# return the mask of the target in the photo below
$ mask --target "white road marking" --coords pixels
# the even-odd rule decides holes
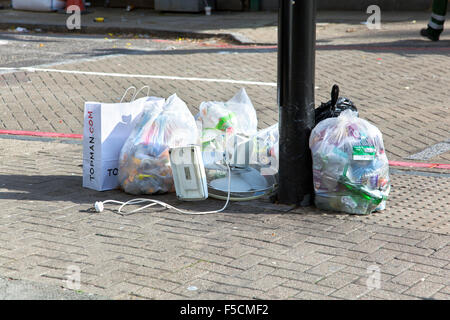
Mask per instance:
[[[13,73],[19,71],[23,71],[20,69],[25,68],[45,68],[57,66],[77,63],[90,62],[94,62],[100,60],[124,56],[124,54],[112,54],[108,55],[98,56],[92,57],[88,57],[76,59],[68,59],[61,61],[54,62],[50,63],[37,65],[29,67],[0,67],[0,74]]]
[[[428,160],[448,151],[450,151],[450,139],[447,141],[435,144],[425,149],[418,153],[412,155],[407,158],[408,159],[421,160]]]
[[[114,77],[137,78],[142,78],[159,79],[168,80],[191,81],[214,82],[246,85],[269,86],[276,87],[278,83],[272,82],[246,81],[247,80],[218,79],[210,78],[186,77],[172,76],[158,75],[134,74],[114,73],[94,72],[73,70],[51,69],[35,67],[24,67],[14,68],[4,67],[0,67],[0,71],[12,72],[16,71],[37,72],[59,73],[74,74],[90,75],[95,76]]]

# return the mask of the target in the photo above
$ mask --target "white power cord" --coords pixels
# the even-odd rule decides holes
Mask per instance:
[[[183,214],[196,215],[201,215],[217,213],[222,212],[227,207],[230,200],[231,192],[231,170],[229,165],[227,162],[228,174],[228,193],[224,207],[218,210],[202,212],[190,211],[179,209],[173,206],[158,200],[142,198],[138,198],[134,199],[124,202],[114,200],[110,200],[100,201],[95,202],[94,207],[95,211],[99,213],[103,212],[105,203],[115,203],[121,205],[116,213],[123,216],[130,215],[156,205],[159,205],[168,209],[171,209]],[[135,205],[149,202],[151,203],[136,209],[127,213],[123,213],[122,210],[126,205]]]

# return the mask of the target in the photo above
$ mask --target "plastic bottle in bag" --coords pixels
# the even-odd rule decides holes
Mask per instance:
[[[329,118],[319,122],[313,130],[309,141],[313,160],[313,177],[315,193],[315,203],[318,208],[329,210],[342,211],[357,214],[367,214],[376,210],[383,210],[390,190],[388,159],[385,153],[381,132],[374,126],[365,120],[357,117],[357,113],[351,110],[345,110],[336,118]]]

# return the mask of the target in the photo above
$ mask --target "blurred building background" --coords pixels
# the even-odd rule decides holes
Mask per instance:
[[[127,0],[90,0],[92,6],[126,7],[128,5],[132,5],[137,8],[146,8],[158,10],[185,11],[189,11],[196,12],[200,7],[202,11],[206,3],[217,10],[225,10],[240,11],[253,10],[255,11],[278,10],[278,0]],[[387,10],[391,11],[396,10],[428,10],[431,6],[431,0],[347,0],[343,1],[331,0],[317,0],[317,6],[319,10],[366,10],[369,5],[379,5],[382,10]]]

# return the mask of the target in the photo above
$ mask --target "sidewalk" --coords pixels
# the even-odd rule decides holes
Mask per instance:
[[[20,288],[32,286],[40,293],[39,285],[51,286],[51,297],[67,286],[67,270],[74,266],[80,269],[80,289],[73,295],[82,299],[103,297],[117,299],[450,299],[450,169],[391,167],[392,189],[385,211],[365,216],[358,216],[318,210],[314,207],[298,208],[273,204],[267,199],[231,204],[223,213],[203,216],[186,216],[163,210],[149,210],[125,217],[116,214],[112,205],[100,214],[89,210],[95,202],[109,199],[130,200],[131,196],[117,190],[100,192],[82,188],[82,149],[81,140],[7,135],[0,135],[0,280],[0,288],[8,278]],[[152,95],[167,97],[175,92],[185,101],[194,115],[203,100],[228,100],[241,86],[239,80],[254,81],[246,89],[257,111],[259,128],[264,128],[278,121],[276,77],[276,17],[272,12],[253,16],[235,15],[193,16],[199,26],[206,18],[221,19],[223,27],[203,31],[212,32],[224,28],[226,34],[237,32],[265,46],[250,45],[230,46],[221,39],[204,41],[174,40],[112,35],[102,36],[5,32],[0,34],[0,58],[9,68],[0,69],[0,130],[21,130],[81,134],[84,101],[116,102],[129,86],[150,85]],[[374,123],[382,132],[389,160],[450,164],[448,103],[450,42],[448,31],[438,44],[419,38],[418,31],[426,21],[426,12],[422,17],[405,15],[400,22],[385,23],[381,31],[370,31],[355,18],[335,12],[334,21],[347,17],[348,21],[336,23],[321,21],[318,25],[318,42],[316,56],[316,105],[329,100],[331,85],[338,83],[343,94],[355,102],[362,117]],[[0,13],[4,26],[26,21],[25,16],[37,23],[45,23],[53,17],[64,20],[64,15],[7,12]],[[154,197],[185,209],[214,210],[223,207],[223,201],[211,200],[192,203],[180,202],[172,194]],[[375,287],[367,284],[372,270],[379,270],[380,281]],[[190,25],[192,16],[177,15],[177,24]],[[168,16],[157,16],[159,29],[168,25],[161,22]],[[34,56],[22,62],[19,58],[21,54]],[[240,28],[229,28],[236,20],[240,20]],[[120,10],[116,17],[126,14]]]
[[[202,216],[186,216],[163,210],[149,210],[126,217],[116,215],[114,206],[108,206],[102,214],[89,211],[95,201],[110,199],[127,200],[131,197],[118,191],[97,192],[81,188],[81,146],[53,141],[24,141],[0,138],[1,165],[0,170],[0,202],[3,208],[0,215],[0,276],[65,288],[67,268],[75,265],[81,270],[79,290],[85,294],[93,294],[115,299],[424,299],[450,299],[450,225],[448,213],[450,178],[444,175],[403,171],[391,171],[393,188],[386,211],[366,216],[357,216],[321,211],[314,208],[296,208],[274,205],[265,200],[231,204],[224,213]],[[184,209],[213,210],[222,206],[223,202],[211,200],[189,204],[177,201],[173,195],[153,197]],[[379,287],[367,287],[369,268],[377,268],[381,271]]]

